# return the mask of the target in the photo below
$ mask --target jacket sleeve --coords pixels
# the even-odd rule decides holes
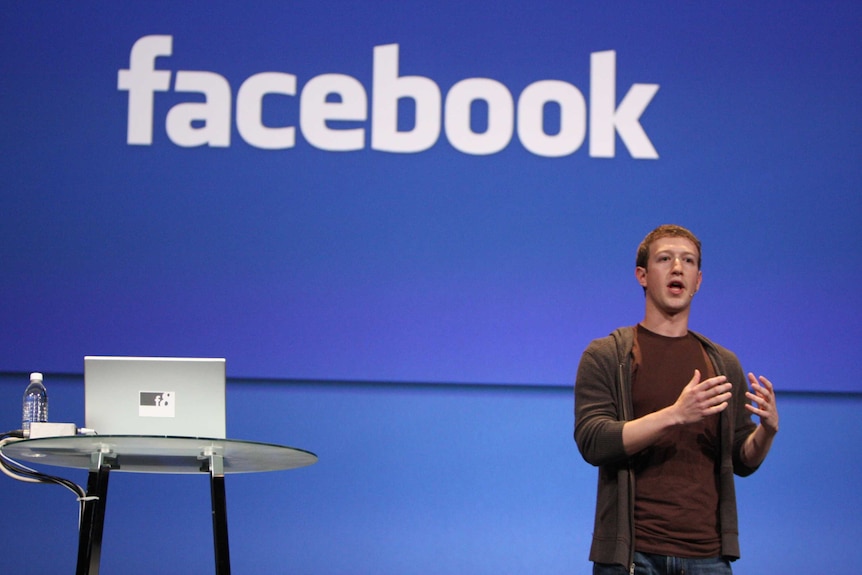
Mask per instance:
[[[628,458],[623,447],[622,435],[623,421],[617,379],[619,368],[612,337],[608,337],[595,341],[584,351],[578,368],[575,386],[575,422],[574,437],[584,461],[596,466],[615,465],[625,464]]]
[[[750,434],[755,430],[756,426],[745,406],[748,401],[745,394],[748,389],[748,381],[738,359],[734,353],[727,349],[720,346],[716,346],[723,361],[727,378],[733,385],[732,391],[733,395],[732,404],[733,443],[732,452],[734,474],[744,477],[750,475],[756,471],[759,466],[752,467],[743,463],[741,457],[742,447]]]

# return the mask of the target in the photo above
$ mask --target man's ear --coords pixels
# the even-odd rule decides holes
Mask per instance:
[[[635,269],[635,276],[639,284],[644,288],[646,288],[646,280],[647,270],[643,267],[637,266]]]

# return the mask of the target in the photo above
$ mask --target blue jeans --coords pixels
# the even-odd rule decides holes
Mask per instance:
[[[732,575],[730,562],[720,557],[708,558],[681,558],[635,552],[635,575]],[[593,575],[629,575],[629,568],[619,565],[613,565],[594,563],[593,568]]]

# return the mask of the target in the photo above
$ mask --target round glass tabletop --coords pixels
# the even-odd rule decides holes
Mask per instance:
[[[70,468],[91,469],[98,465],[100,454],[103,464],[110,465],[112,471],[163,473],[199,473],[207,470],[211,456],[221,456],[224,474],[286,470],[312,465],[318,461],[316,454],[300,449],[280,445],[239,440],[164,436],[102,435],[81,435],[30,439],[6,444],[2,448],[3,455],[25,464],[41,464]]]

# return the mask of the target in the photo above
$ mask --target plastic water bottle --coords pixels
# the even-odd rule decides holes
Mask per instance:
[[[30,374],[30,382],[25,391],[23,398],[22,428],[25,437],[29,437],[30,431],[30,424],[33,422],[47,422],[48,418],[48,400],[47,391],[43,383],[43,377],[42,373],[35,372]]]

